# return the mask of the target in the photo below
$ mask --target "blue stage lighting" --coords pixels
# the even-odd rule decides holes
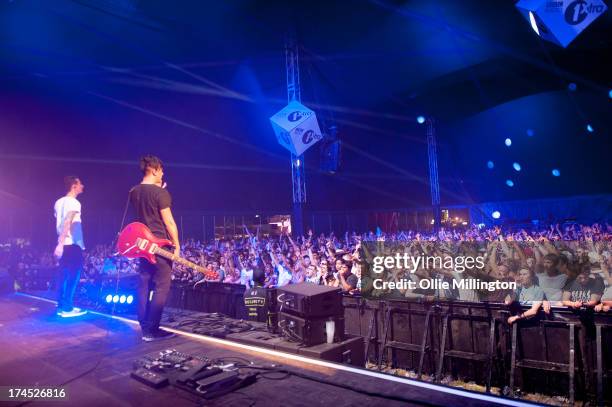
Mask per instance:
[[[593,133],[594,131],[594,129],[591,124],[587,124],[586,128],[588,132],[589,132]]]
[[[122,304],[126,302],[126,297],[125,295],[121,295],[119,301]]]
[[[113,297],[111,294],[108,294],[105,298],[106,302],[109,303],[112,301]]]
[[[488,161],[487,164],[487,168],[492,169],[494,168],[494,162],[492,161]]]
[[[521,171],[521,165],[519,163],[515,162],[514,161],[513,166],[514,170],[519,171]]]
[[[577,86],[574,82],[568,84],[568,89],[571,91],[576,91],[577,87]]]
[[[526,134],[527,132],[527,136],[532,137],[533,137],[535,133],[534,133],[533,129],[527,129]]]
[[[612,99],[612,89],[611,89],[608,94],[610,96],[608,97]]]
[[[132,295],[128,295],[126,300],[127,304],[131,304],[132,303],[134,298],[133,297]]]
[[[117,303],[119,300],[119,295],[114,295],[113,298],[113,303]]]
[[[512,140],[510,138],[506,138],[505,140],[505,144],[508,148],[509,147],[512,145]]]
[[[495,211],[493,212],[492,213],[492,217],[495,219],[499,219],[501,215],[499,211]]]
[[[514,186],[514,182],[512,180],[508,179],[507,181],[506,179],[506,184],[508,187],[512,187]]]
[[[553,169],[552,171],[552,175],[556,177],[559,177],[560,175],[560,170],[558,169]]]
[[[423,124],[425,121],[425,117],[421,115],[417,116],[417,119],[416,119],[419,124]]]

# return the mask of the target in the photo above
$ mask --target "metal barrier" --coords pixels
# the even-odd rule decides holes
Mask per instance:
[[[565,395],[572,399],[597,401],[599,405],[611,404],[612,393],[612,315],[581,311],[576,312],[563,308],[554,308],[550,315],[540,314],[532,319],[520,321],[511,327],[506,322],[510,312],[504,304],[459,302],[377,301],[348,295],[343,298],[345,313],[345,330],[347,334],[363,336],[366,342],[365,358],[375,364],[415,371],[417,375],[428,374],[435,380],[448,376],[485,385],[487,390],[494,386],[504,389],[507,395],[514,394],[518,388],[527,392]],[[245,286],[210,282],[204,282],[194,287],[177,284],[173,284],[167,306],[203,312],[219,312],[238,319],[246,318],[246,311],[243,301]],[[542,375],[542,371],[554,373]]]
[[[521,321],[510,327],[506,322],[510,313],[506,305],[489,303],[445,302],[431,303],[412,301],[374,301],[352,296],[344,296],[346,333],[366,336],[367,355],[370,362],[377,363],[386,359],[388,366],[432,375],[434,379],[447,375],[467,381],[474,381],[484,385],[501,387],[509,395],[514,394],[520,386],[522,391],[566,396],[571,399],[596,400],[598,405],[610,405],[612,397],[612,315],[581,311],[576,312],[563,308],[554,308],[550,316],[542,313],[532,319]],[[464,363],[452,363],[457,357]],[[363,329],[364,325],[373,328],[367,331]],[[554,373],[542,375],[542,370]],[[353,312],[360,309],[368,311]]]

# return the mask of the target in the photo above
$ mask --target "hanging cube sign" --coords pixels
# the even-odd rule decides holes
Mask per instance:
[[[300,156],[309,148],[323,138],[317,120],[315,112],[296,101],[292,101],[287,106],[270,118],[271,123],[279,143],[288,150],[295,155]]]
[[[555,1],[547,0],[520,0],[516,5],[520,12],[529,22],[536,33],[542,38],[557,44],[563,47],[567,47],[574,39],[596,19],[606,11],[607,7],[602,0],[559,0]]]

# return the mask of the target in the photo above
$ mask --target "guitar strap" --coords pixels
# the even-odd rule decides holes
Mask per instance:
[[[121,223],[117,233],[112,243],[111,247],[114,248],[116,247],[119,236],[123,228],[127,214],[128,208],[129,206],[130,196],[134,188],[133,186],[128,193],[124,210]],[[117,293],[119,288],[120,276],[117,271],[115,281],[115,293]],[[116,303],[113,303],[111,311],[111,315],[115,314]],[[119,251],[113,255],[113,257],[119,255]]]
[[[125,206],[120,226],[116,235],[114,239],[111,247],[116,247],[116,244],[119,236],[124,226],[127,213],[129,207],[130,197],[131,194],[134,189],[134,187],[132,187],[129,191],[127,197]]]

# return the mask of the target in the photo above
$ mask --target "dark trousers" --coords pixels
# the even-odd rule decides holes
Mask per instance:
[[[138,298],[138,317],[143,335],[156,332],[158,330],[164,306],[169,294],[171,284],[172,262],[165,258],[156,255],[157,263],[153,265],[144,259],[140,259],[140,277],[137,296]]]
[[[71,311],[73,308],[73,299],[77,285],[78,284],[83,267],[83,255],[81,247],[77,245],[64,245],[63,254],[59,262],[58,289],[58,310],[63,311]]]

